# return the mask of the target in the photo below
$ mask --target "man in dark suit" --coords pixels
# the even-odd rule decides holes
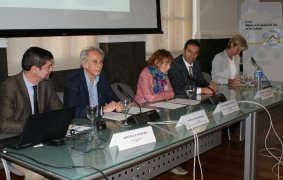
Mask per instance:
[[[44,49],[37,47],[30,47],[24,54],[22,60],[22,67],[23,71],[16,75],[10,77],[1,83],[0,88],[0,133],[21,133],[27,116],[33,114],[43,112],[50,111],[63,108],[63,104],[57,96],[52,84],[51,80],[49,80],[49,76],[52,71],[53,61],[53,55],[48,51]],[[34,104],[34,90],[33,86],[37,86],[37,105]]]
[[[101,49],[93,47],[88,48],[83,50],[80,55],[81,63],[82,68],[73,74],[65,81],[64,88],[64,103],[66,107],[76,107],[76,117],[86,117],[86,112],[85,110],[87,105],[92,105],[90,106],[98,105],[103,108],[103,112],[110,112],[115,110],[121,112],[122,110],[122,106],[117,97],[114,93],[109,83],[105,72],[102,71],[104,55],[103,51]]]
[[[175,59],[171,65],[168,75],[174,91],[175,95],[186,95],[185,90],[187,85],[192,84],[196,86],[197,87],[195,91],[196,94],[212,94],[212,93],[217,91],[218,87],[216,83],[212,82],[207,82],[204,78],[202,74],[202,71],[199,63],[196,59],[199,53],[200,49],[200,45],[198,41],[191,39],[186,42],[183,50],[183,54],[182,54],[175,58]]]

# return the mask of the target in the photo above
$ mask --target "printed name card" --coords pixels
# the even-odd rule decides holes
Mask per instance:
[[[213,114],[217,113],[221,111],[224,116],[226,115],[240,110],[238,105],[235,99],[231,99],[233,100],[229,100],[225,102],[219,103],[221,104],[218,104],[213,113]]]
[[[267,89],[263,89],[260,91],[261,99],[262,100],[268,99],[274,97],[274,93],[271,88],[265,88]]]
[[[109,147],[119,146],[118,147],[119,151],[120,151],[147,144],[154,142],[156,142],[156,139],[151,126],[141,128],[113,134]]]
[[[263,100],[274,97],[274,93],[271,88],[265,88],[267,89],[262,89],[260,92],[261,100]]]
[[[153,150],[155,146],[156,143],[154,142],[152,143],[151,143],[137,147],[129,149],[123,151],[119,151],[117,146],[109,148],[110,153],[111,157],[114,162],[121,162],[129,159],[135,157],[139,156],[137,155],[147,154]]]
[[[189,129],[194,128],[209,122],[208,118],[204,110],[199,110],[201,111],[198,111],[181,116],[176,126],[176,128],[181,126],[184,125]]]
[[[258,91],[255,96],[254,99],[261,98],[261,100],[266,100],[266,99],[274,97],[274,93],[270,87],[268,88],[266,88]]]

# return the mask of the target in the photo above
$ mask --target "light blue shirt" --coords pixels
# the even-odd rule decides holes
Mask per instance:
[[[28,91],[30,101],[32,112],[33,115],[34,113],[34,90],[33,88],[34,84],[32,84],[25,76],[23,72],[23,78]]]
[[[99,76],[95,76],[97,77],[95,79],[93,83],[87,75],[84,69],[84,74],[86,79],[88,91],[89,97],[89,102],[90,106],[97,106],[98,104],[98,99],[97,84],[99,80]]]

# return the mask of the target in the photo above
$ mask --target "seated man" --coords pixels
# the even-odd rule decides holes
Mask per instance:
[[[76,117],[86,117],[86,106],[89,105],[93,106],[98,105],[103,108],[103,112],[110,112],[115,110],[121,113],[122,109],[122,106],[117,97],[114,93],[110,85],[106,76],[106,72],[102,71],[104,55],[103,51],[101,49],[93,47],[89,47],[89,48],[82,50],[80,55],[81,63],[82,68],[73,74],[65,81],[64,88],[64,103],[66,107],[76,107]]]
[[[24,54],[22,60],[22,67],[23,71],[16,75],[10,77],[1,83],[0,88],[0,133],[21,133],[27,116],[32,114],[55,110],[63,108],[63,104],[57,96],[52,84],[51,80],[49,80],[49,76],[52,70],[53,62],[53,55],[48,51],[44,49],[37,47],[30,47]],[[45,178],[40,175],[15,164],[12,164],[12,166],[25,175],[25,179],[41,179]]]
[[[198,41],[194,40],[188,40],[185,45],[183,50],[183,54],[176,57],[171,65],[171,69],[169,71],[168,75],[174,91],[175,95],[186,95],[185,90],[186,86],[190,84],[192,84],[196,86],[196,94],[212,94],[218,90],[218,87],[216,83],[212,82],[207,82],[204,78],[202,74],[201,68],[199,63],[196,59],[199,53],[200,49],[200,45]]]
[[[0,133],[21,133],[27,116],[33,114],[43,112],[50,111],[63,108],[63,105],[56,93],[53,87],[51,80],[48,80],[49,76],[52,71],[53,61],[53,55],[48,51],[44,49],[37,47],[30,47],[24,54],[22,60],[22,67],[23,71],[16,75],[10,77],[1,83],[0,88]],[[34,96],[34,86],[38,87],[37,88],[37,101],[35,101]]]

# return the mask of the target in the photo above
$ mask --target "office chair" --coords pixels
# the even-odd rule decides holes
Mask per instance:
[[[0,166],[0,170],[2,168],[4,168],[6,179],[7,180],[11,180],[11,173],[12,173],[18,176],[24,176],[24,174],[23,174],[18,170],[16,169],[12,166],[11,166],[9,162],[8,162],[3,158],[1,158]],[[1,163],[2,161],[2,165]]]
[[[202,72],[204,78],[209,84],[212,79],[211,75],[210,74],[206,72]]]
[[[6,160],[2,158],[1,159],[2,162],[1,167],[2,165],[5,171],[6,178],[7,180],[11,180],[10,171],[9,166]]]
[[[62,102],[63,102],[64,92],[56,92],[57,95]]]
[[[134,92],[130,86],[124,83],[116,82],[117,83],[112,83],[111,86],[114,92],[119,99],[122,100],[128,97],[126,96],[118,90],[117,85],[118,85],[125,91],[133,98],[135,97],[135,93]]]

